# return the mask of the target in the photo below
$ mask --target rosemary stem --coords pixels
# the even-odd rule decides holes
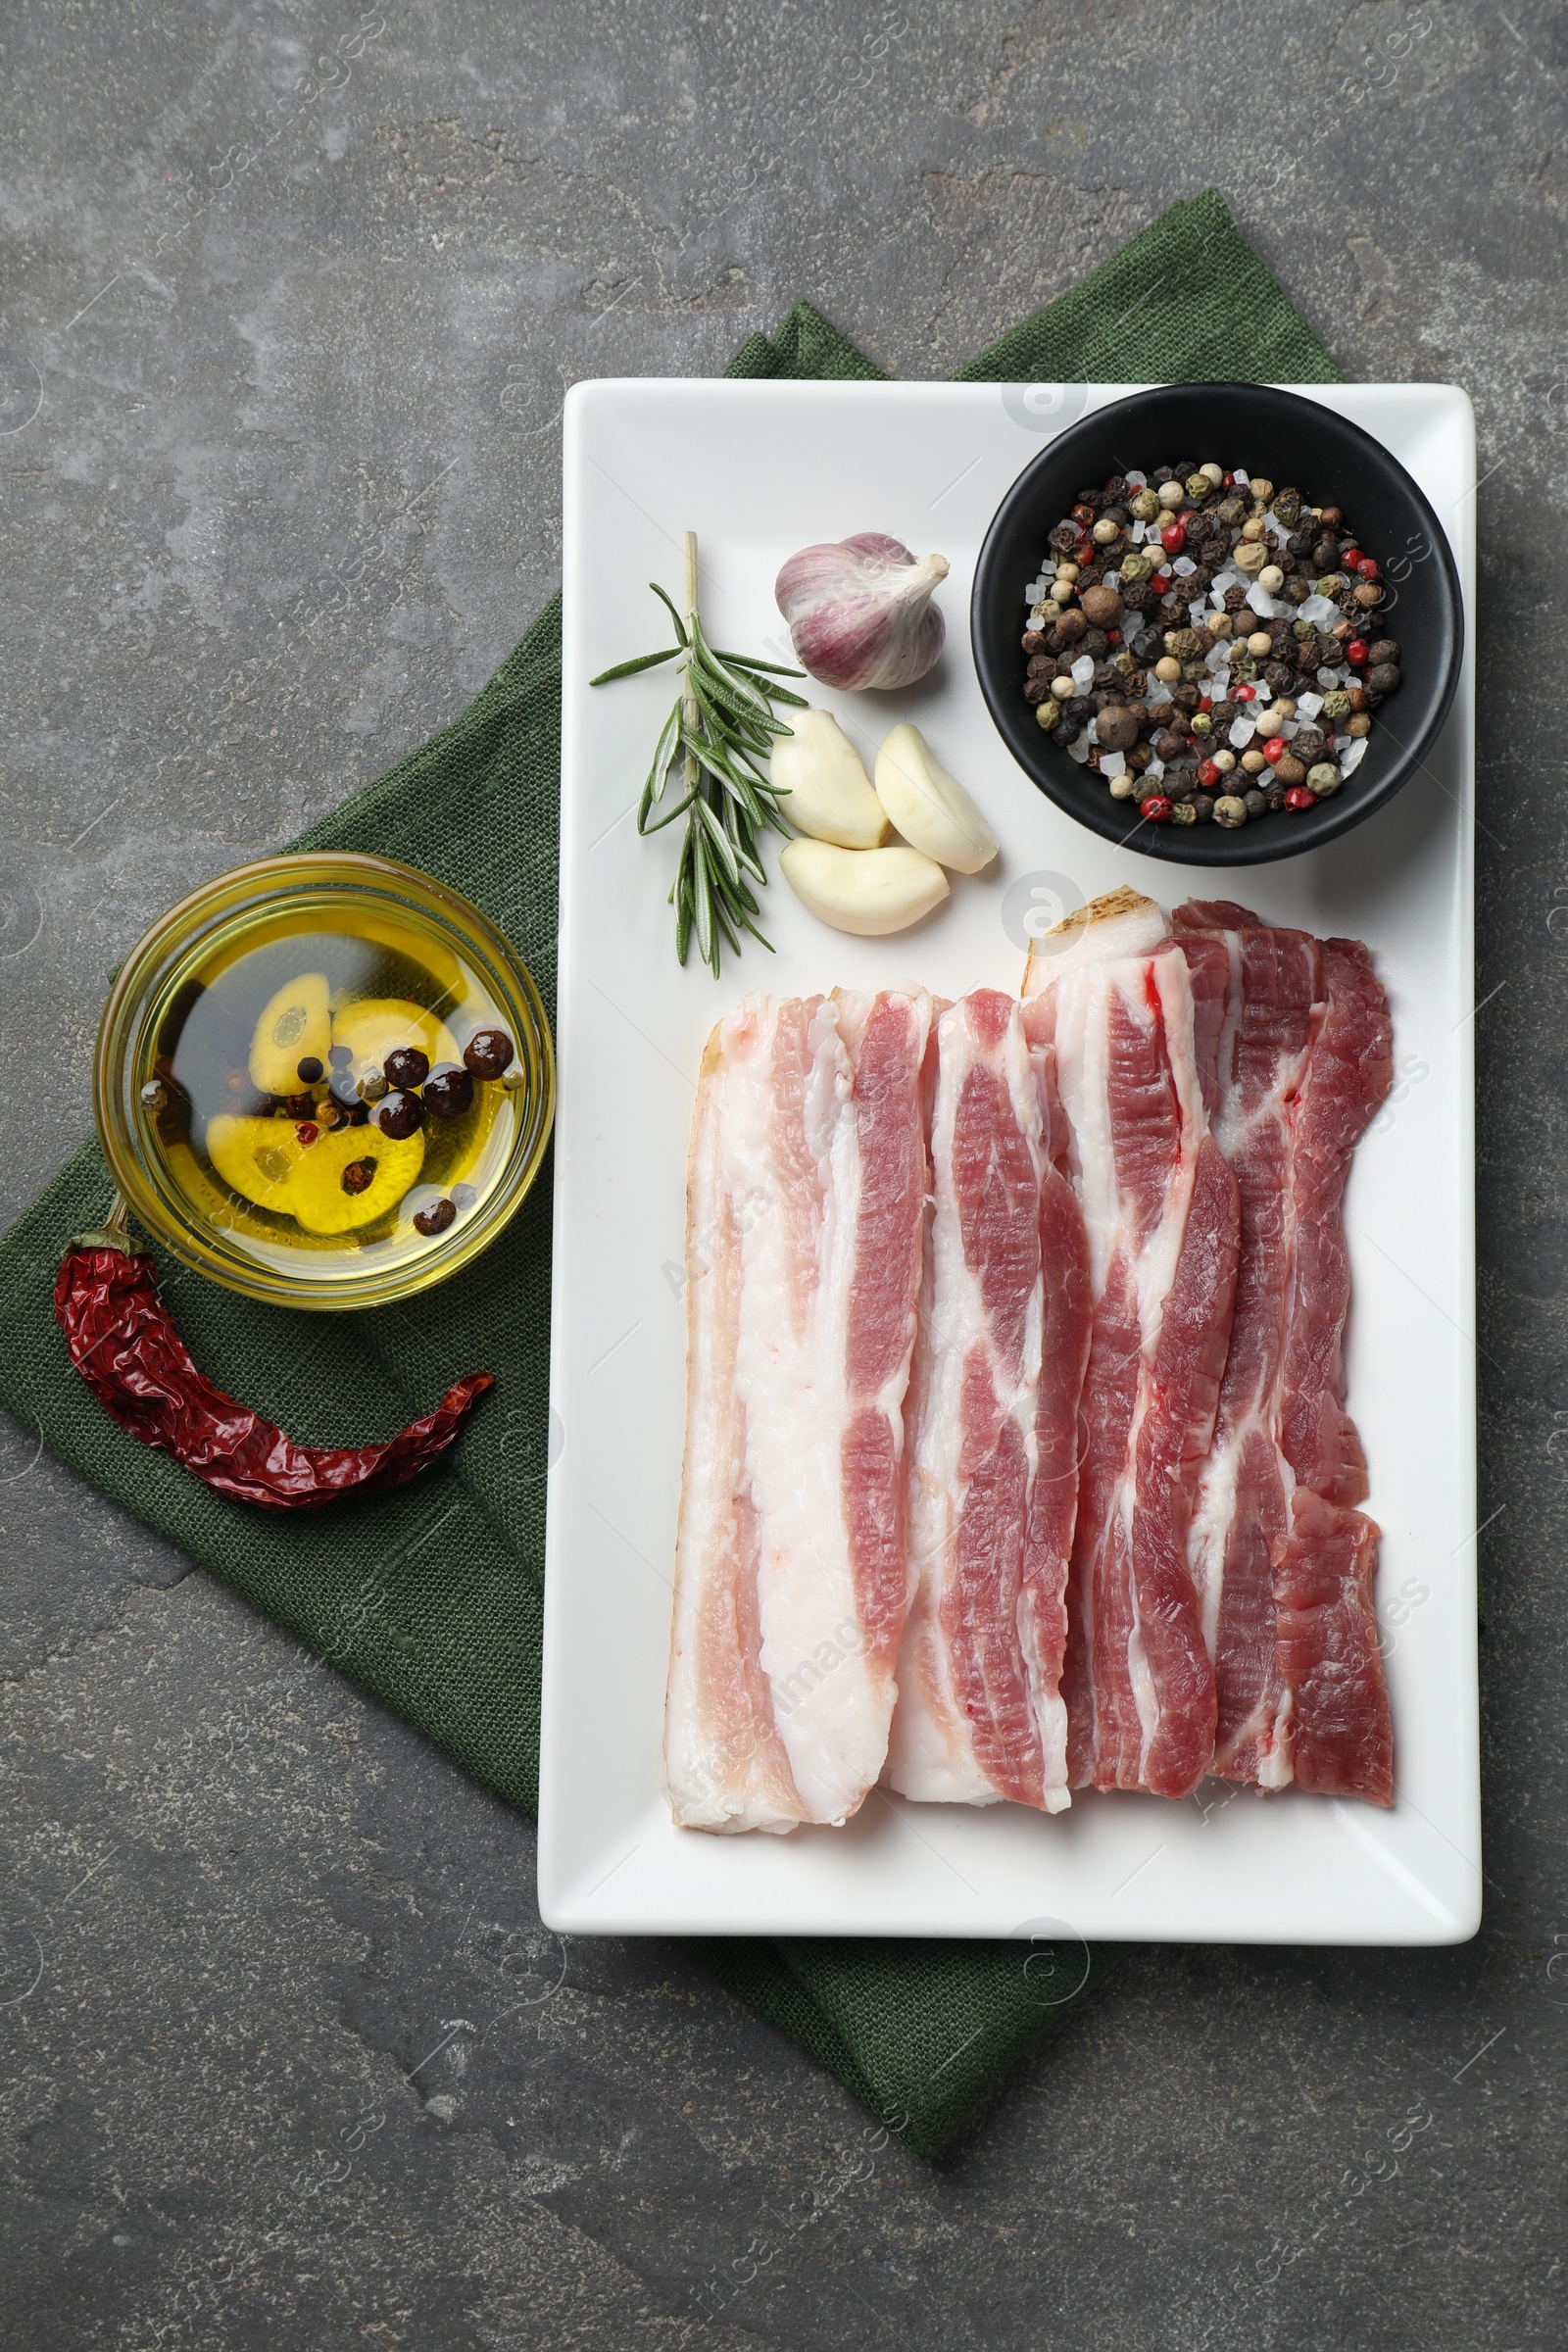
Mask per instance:
[[[684,534],[684,580],[689,639],[695,634],[691,624],[696,613],[698,602],[698,551],[696,533],[688,529]],[[694,735],[698,730],[699,716],[696,695],[690,683],[690,655],[686,664],[686,681],[683,694],[683,713],[685,725]],[[689,747],[685,755],[685,776],[688,793],[695,792],[700,780],[700,768],[696,754]]]

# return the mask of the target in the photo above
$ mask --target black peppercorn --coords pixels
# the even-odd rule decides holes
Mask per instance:
[[[1214,798],[1208,794],[1199,793],[1195,798],[1193,805],[1195,811],[1196,821],[1202,823],[1212,821],[1214,806]]]
[[[1262,671],[1263,680],[1277,693],[1287,691],[1295,681],[1296,669],[1277,660],[1265,661]]]
[[[327,1060],[334,1069],[345,1069],[354,1059],[352,1049],[342,1045],[334,1045],[329,1048]]]
[[[1250,819],[1258,817],[1268,812],[1268,798],[1263,792],[1254,788],[1246,793],[1244,801]]]
[[[1267,808],[1270,812],[1278,813],[1285,808],[1286,786],[1277,784],[1269,790],[1267,797]]]
[[[343,1170],[341,1180],[342,1188],[347,1195],[358,1196],[367,1191],[374,1178],[376,1163],[372,1157],[366,1157],[350,1163]]]
[[[404,1090],[416,1089],[423,1085],[430,1068],[428,1056],[417,1048],[400,1047],[388,1052],[383,1064],[385,1075],[391,1087]]]
[[[1102,628],[1087,626],[1081,640],[1081,650],[1098,662],[1103,659],[1109,649],[1107,632]]]
[[[1042,653],[1046,646],[1046,639],[1043,632],[1033,627],[1024,632],[1021,642],[1022,648],[1027,655],[1034,656]]]
[[[315,1107],[314,1100],[309,1091],[288,1095],[285,1104],[289,1117],[296,1121],[308,1120],[313,1116]]]
[[[1023,691],[1025,701],[1032,706],[1036,706],[1050,699],[1051,678],[1049,672],[1044,675],[1027,676]]]
[[[1051,731],[1051,740],[1064,750],[1076,741],[1080,730],[1080,722],[1070,719],[1064,719],[1056,728]]]
[[[375,1122],[382,1132],[394,1140],[404,1140],[414,1135],[422,1126],[424,1114],[419,1097],[412,1093],[399,1091],[388,1094],[378,1104],[375,1113]]]
[[[427,1113],[446,1119],[459,1117],[468,1110],[473,1101],[473,1078],[469,1072],[456,1064],[444,1063],[433,1069],[422,1088],[422,1101]]]
[[[1057,641],[1057,650],[1077,643],[1084,638],[1089,626],[1081,612],[1070,609],[1063,612],[1054,634]]]
[[[1369,648],[1368,659],[1371,665],[1376,666],[1386,663],[1397,663],[1399,657],[1399,648],[1396,642],[1391,638],[1382,638],[1372,643]]]
[[[1056,554],[1065,557],[1071,555],[1079,543],[1079,533],[1072,523],[1064,521],[1055,525],[1048,535],[1048,544]]]
[[[323,1064],[319,1058],[314,1055],[306,1055],[297,1063],[297,1076],[304,1087],[311,1087],[321,1079],[323,1072]]]
[[[1394,662],[1384,662],[1371,666],[1367,673],[1367,687],[1369,694],[1384,695],[1396,691],[1401,682],[1401,672]]]
[[[413,1220],[415,1228],[423,1236],[432,1237],[444,1231],[454,1222],[457,1211],[451,1199],[441,1198],[415,1213]]]

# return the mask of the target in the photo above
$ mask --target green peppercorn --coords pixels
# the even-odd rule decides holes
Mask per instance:
[[[1213,730],[1213,721],[1210,714],[1200,710],[1192,715],[1190,722],[1192,732],[1198,736],[1208,736]]]
[[[1273,510],[1287,527],[1294,529],[1299,520],[1301,504],[1298,494],[1292,490],[1282,490],[1275,497]]]
[[[1238,829],[1248,822],[1248,809],[1245,802],[1239,795],[1223,795],[1215,799],[1213,807],[1213,820],[1226,829]]]
[[[1179,662],[1187,662],[1203,651],[1197,631],[1190,627],[1176,629],[1167,635],[1166,642],[1170,651]]]
[[[1319,577],[1315,583],[1315,593],[1331,601],[1345,584],[1345,575],[1337,572],[1329,572]]]
[[[1339,765],[1332,762],[1318,762],[1309,769],[1306,778],[1306,785],[1320,800],[1331,796],[1341,789],[1343,778]]]
[[[1055,699],[1047,699],[1036,706],[1037,720],[1041,727],[1049,731],[1061,723],[1061,706]]]
[[[1124,582],[1140,582],[1152,577],[1153,566],[1152,561],[1147,555],[1134,551],[1123,558],[1120,564],[1120,572]]]
[[[1210,495],[1213,485],[1205,474],[1196,470],[1186,476],[1183,486],[1188,496],[1197,502]]]
[[[1205,663],[1200,659],[1195,658],[1182,663],[1182,678],[1184,682],[1198,684],[1206,681],[1209,675]]]
[[[1315,623],[1299,618],[1292,624],[1292,635],[1302,644],[1312,640],[1316,633]]]
[[[1170,822],[1180,826],[1192,825],[1198,821],[1198,814],[1195,803],[1188,801],[1179,801],[1172,804]]]
[[[1130,503],[1130,512],[1135,518],[1148,522],[1152,520],[1160,510],[1159,500],[1154,490],[1146,486],[1137,493]]]
[[[1323,700],[1321,715],[1334,721],[1349,716],[1351,707],[1348,692],[1340,689],[1334,689],[1327,693]]]

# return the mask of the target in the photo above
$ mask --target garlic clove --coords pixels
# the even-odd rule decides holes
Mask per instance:
[[[912,848],[901,846],[855,851],[805,837],[790,841],[779,855],[780,869],[802,903],[826,925],[858,935],[875,937],[903,930],[915,923],[951,894],[941,867]]]
[[[812,709],[793,714],[793,733],[776,741],[769,762],[769,779],[785,793],[781,814],[810,837],[851,850],[871,850],[886,840],[890,829],[887,815],[868,778],[858,753],[830,711]]]
[[[887,689],[906,685],[925,675],[938,660],[945,640],[945,620],[931,594],[950,569],[947,559],[936,554],[919,561],[899,541],[881,533],[860,533],[839,543],[821,543],[801,550],[783,564],[775,582],[776,602],[790,629],[797,656],[811,676],[840,690]]]
[[[905,840],[941,865],[966,873],[977,873],[997,857],[1000,843],[969,794],[935,758],[917,727],[904,722],[890,732],[877,756],[874,792],[884,811]]]

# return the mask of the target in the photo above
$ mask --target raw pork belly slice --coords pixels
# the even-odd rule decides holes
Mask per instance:
[[[1198,987],[1211,985],[1216,950],[1224,967],[1223,1006],[1212,1084],[1213,1133],[1239,1181],[1241,1247],[1230,1355],[1194,1522],[1192,1557],[1215,1663],[1218,1716],[1213,1771],[1232,1780],[1392,1802],[1392,1735],[1372,1596],[1379,1530],[1356,1506],[1367,1494],[1364,1454],[1345,1408],[1343,1336],[1350,1291],[1341,1204],[1352,1150],[1386,1094],[1393,1068],[1387,1004],[1363,947],[1264,926],[1246,908],[1222,902],[1188,904],[1173,918]]]
[[[719,1024],[705,1055],[695,1115],[688,1192],[688,1374],[687,1432],[666,1721],[666,1769],[676,1824],[718,1831],[787,1830],[800,1821],[840,1823],[857,1809],[883,1767],[906,1598],[903,1409],[914,1336],[927,1168],[919,1094],[931,1010],[922,992],[793,1000],[748,997]]]
[[[1092,904],[1032,950],[1024,995],[1042,1000],[1034,1017],[1054,1045],[1057,1083],[1070,1133],[1069,1166],[1087,1229],[1093,1321],[1084,1401],[1086,1438],[1068,1589],[1068,1638],[1064,1672],[1070,1783],[1184,1796],[1211,1762],[1216,1715],[1214,1675],[1187,1552],[1195,1486],[1209,1445],[1230,1334],[1238,1241],[1237,1184],[1208,1131],[1198,1054],[1213,1028],[1212,987],[1200,1022],[1193,980],[1156,906],[1125,888]]]
[[[1087,1248],[1077,1200],[1051,1154],[1064,1143],[1050,1044],[1031,1045],[1017,1001],[983,990],[945,1009],[936,1031],[929,1123],[934,1203],[908,1408],[908,1529],[912,1597],[899,1667],[899,1689],[885,1780],[907,1797],[983,1804],[1006,1797],[1054,1812],[1067,1806],[1066,1711],[1059,1690],[1066,1627],[1064,1592],[1076,1504],[1078,1405],[1089,1337]]]

